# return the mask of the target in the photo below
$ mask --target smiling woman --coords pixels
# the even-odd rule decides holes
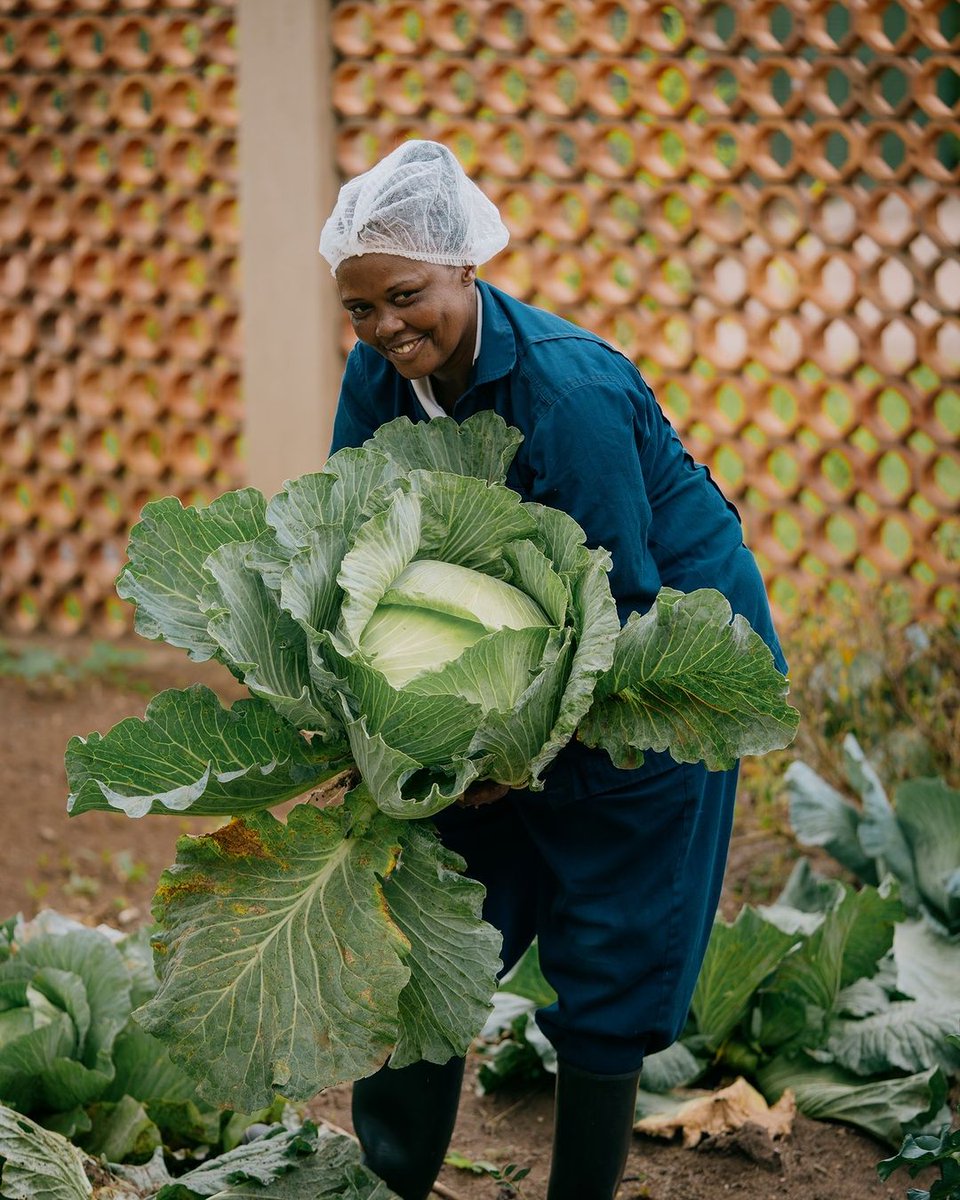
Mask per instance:
[[[342,381],[332,451],[365,445],[389,421],[453,420],[460,431],[495,413],[523,436],[505,482],[534,512],[561,509],[594,554],[610,558],[611,621],[630,624],[669,595],[715,588],[753,627],[780,670],[785,669],[760,576],[735,513],[707,472],[688,455],[635,366],[600,338],[553,315],[521,303],[476,277],[477,268],[504,247],[508,235],[494,207],[442,144],[412,140],[344,187],[319,241],[358,336]],[[631,1135],[637,1079],[645,1056],[671,1044],[683,1028],[719,896],[733,814],[738,769],[714,770],[661,753],[608,758],[593,749],[616,721],[579,719],[578,733],[544,771],[542,791],[502,772],[490,777],[513,789],[488,803],[473,788],[433,818],[443,843],[465,859],[468,874],[485,885],[484,918],[502,931],[504,969],[512,967],[536,936],[542,969],[559,998],[536,1017],[558,1055],[556,1122],[548,1200],[612,1200]],[[482,597],[461,578],[438,577],[432,554],[415,550],[384,583],[388,597],[359,644],[364,663],[376,659],[390,687],[429,697],[423,657],[445,654],[438,676],[476,681],[477,647],[503,641],[518,693],[528,694],[531,674],[524,653],[544,654],[571,687],[561,648],[530,611],[492,629],[490,587]],[[463,1061],[383,1069],[354,1085],[354,1122],[368,1161],[404,1200],[425,1200],[443,1159],[456,1112]],[[487,571],[486,584],[521,585],[530,536],[520,533],[514,557]],[[509,708],[498,727],[498,746],[522,745],[531,717]],[[455,542],[465,505],[452,498],[429,521]],[[691,719],[690,696],[678,685],[665,705],[683,725]],[[553,589],[557,603],[581,602],[583,588],[571,579]],[[401,604],[413,580],[420,610],[415,628]],[[430,459],[439,479],[457,467]]]
[[[376,253],[347,259],[337,268],[336,277],[341,299],[359,339],[386,357],[408,381],[431,376],[434,394],[448,412],[465,389],[474,358],[477,336],[476,266],[470,265],[457,267],[411,261],[395,255]]]

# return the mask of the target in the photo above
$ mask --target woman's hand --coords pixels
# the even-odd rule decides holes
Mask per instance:
[[[484,780],[470,785],[455,803],[463,807],[478,807],[490,804],[501,799],[508,793],[509,787],[490,780]]]

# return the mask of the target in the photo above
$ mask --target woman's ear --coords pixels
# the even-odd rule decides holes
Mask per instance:
[[[474,283],[477,276],[477,266],[474,264],[463,266],[461,278],[462,285],[466,287]]]

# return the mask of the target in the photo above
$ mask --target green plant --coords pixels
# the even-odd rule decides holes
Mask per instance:
[[[104,928],[90,929],[49,910],[28,923],[16,917],[0,925],[0,1196],[49,1200],[79,1200],[92,1195],[91,1179],[113,1186],[118,1200],[198,1200],[249,1180],[251,1190],[230,1190],[230,1196],[263,1195],[257,1183],[284,1180],[272,1194],[278,1200],[305,1195],[387,1200],[392,1194],[359,1164],[359,1151],[350,1139],[321,1134],[278,1098],[268,1109],[249,1115],[213,1107],[199,1098],[191,1080],[172,1063],[164,1047],[131,1019],[132,1009],[154,991],[157,984],[145,932],[126,936]],[[263,1133],[246,1145],[246,1136]]]
[[[929,1169],[939,1169],[939,1178],[927,1189],[910,1188],[907,1193],[907,1200],[960,1200],[960,1130],[951,1130],[950,1123],[945,1123],[935,1133],[906,1136],[896,1155],[879,1162],[877,1169],[881,1179],[886,1182],[897,1169],[906,1168],[912,1178]],[[948,1041],[960,1049],[960,1038],[950,1034]]]
[[[272,1200],[298,1200],[307,1195],[313,1200],[397,1200],[396,1196],[360,1162],[360,1149],[352,1138],[317,1129],[310,1121],[293,1130],[275,1124],[252,1143],[241,1145],[175,1178],[168,1173],[163,1159],[156,1155],[145,1165],[130,1167],[84,1153],[60,1134],[43,1127],[10,1108],[0,1105],[0,1189],[13,1200],[84,1200],[107,1195],[117,1200],[238,1200],[268,1197]]]
[[[97,641],[91,643],[82,658],[69,657],[47,647],[33,644],[17,648],[0,639],[0,676],[17,679],[34,688],[73,688],[90,679],[99,679],[118,686],[135,686],[130,672],[142,662],[143,656],[140,652]]]
[[[268,1103],[275,1089],[295,1100],[374,1070],[388,1057],[393,1065],[463,1053],[483,1023],[495,985],[499,936],[479,920],[481,892],[424,821],[481,779],[538,789],[546,767],[573,734],[630,767],[650,748],[717,768],[790,741],[798,720],[768,648],[717,592],[661,592],[650,612],[620,627],[606,575],[610,556],[585,546],[583,531],[562,512],[522,501],[503,484],[520,435],[488,411],[459,424],[445,417],[415,426],[403,418],[382,427],[364,448],[340,451],[321,472],[291,482],[268,504],[252,488],[222,496],[206,509],[184,509],[172,497],[147,506],[134,532],[118,590],[136,603],[138,632],[184,648],[195,659],[218,658],[252,693],[227,711],[207,688],[162,692],[143,718],[123,721],[106,735],[72,739],[67,751],[71,808],[234,817],[210,836],[181,840],[177,863],[160,881],[155,904],[160,989],[137,1014],[212,1100],[250,1109]],[[318,805],[301,802],[282,823],[264,810],[338,780],[345,785]]]
[[[716,921],[694,996],[690,1018],[681,1039],[668,1049],[647,1057],[641,1081],[638,1116],[669,1110],[676,1104],[676,1091],[697,1082],[700,1087],[741,1073],[756,1083],[771,1102],[790,1087],[801,1111],[812,1117],[846,1121],[893,1145],[907,1129],[924,1127],[938,1118],[946,1095],[946,1078],[960,1069],[960,1053],[943,1038],[960,1016],[956,990],[932,987],[930,978],[913,993],[902,992],[894,931],[904,912],[895,894],[868,886],[858,891],[839,882],[819,879],[801,859],[776,904],[762,908],[744,907],[733,922]],[[494,1087],[510,1081],[506,1048],[511,1044],[526,1073],[540,1043],[529,1034],[534,1011],[553,998],[538,982],[535,949],[529,952],[516,979],[507,978],[485,1033],[491,1044]],[[542,1055],[542,1070],[553,1069],[548,1056]]]
[[[446,1164],[473,1174],[487,1176],[501,1186],[506,1196],[518,1196],[522,1199],[526,1195],[520,1184],[530,1173],[530,1167],[521,1167],[514,1163],[509,1163],[501,1167],[483,1160],[475,1160],[452,1150],[445,1158]]]

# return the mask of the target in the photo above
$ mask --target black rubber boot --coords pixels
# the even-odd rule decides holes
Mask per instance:
[[[464,1069],[464,1060],[457,1057],[440,1066],[424,1061],[399,1069],[381,1068],[376,1074],[353,1084],[352,1120],[364,1153],[363,1160],[402,1200],[426,1200],[441,1168],[455,1124]]]
[[[593,1074],[560,1062],[557,1074],[553,1154],[547,1200],[613,1200],[624,1170],[632,1136],[639,1072],[613,1076]]]

